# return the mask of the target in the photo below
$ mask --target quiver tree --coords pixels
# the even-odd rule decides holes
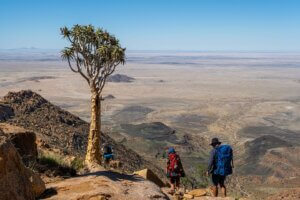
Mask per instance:
[[[121,47],[118,40],[107,32],[99,28],[95,28],[91,25],[86,26],[80,25],[74,25],[71,29],[64,27],[60,29],[64,39],[67,39],[70,44],[70,46],[63,49],[61,53],[62,58],[67,61],[69,66],[72,71],[81,75],[87,82],[91,91],[91,119],[86,156],[85,160],[87,164],[101,164],[100,144],[101,116],[101,93],[105,85],[107,77],[115,71],[116,66],[125,62],[125,49]]]

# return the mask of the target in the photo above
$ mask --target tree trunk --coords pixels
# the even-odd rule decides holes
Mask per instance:
[[[87,151],[85,159],[86,164],[101,164],[100,144],[100,140],[101,114],[101,100],[100,96],[97,91],[96,91],[92,89],[91,106],[91,118],[89,134],[88,138],[88,142]]]

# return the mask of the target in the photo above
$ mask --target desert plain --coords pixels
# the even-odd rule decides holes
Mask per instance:
[[[219,137],[222,142],[233,145],[236,165],[234,178],[242,185],[241,191],[246,193],[255,191],[263,196],[285,188],[291,188],[300,187],[300,70],[300,53],[294,52],[204,52],[150,51],[128,51],[127,56],[127,61],[124,66],[120,65],[114,74],[121,74],[135,79],[127,82],[107,82],[103,92],[102,111],[102,130],[108,133],[118,142],[122,143],[148,159],[158,163],[163,167],[165,161],[163,155],[166,147],[174,146],[182,156],[184,167],[191,175],[199,163],[205,165],[210,149],[209,143],[211,138]],[[40,94],[48,100],[85,120],[89,122],[90,110],[90,92],[86,81],[78,74],[72,72],[65,61],[61,61],[58,51],[32,50],[0,50],[0,97],[5,95],[10,91],[31,90]]]

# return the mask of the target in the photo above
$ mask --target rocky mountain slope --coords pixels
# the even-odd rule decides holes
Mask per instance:
[[[5,123],[0,123],[0,200],[23,200],[46,199],[51,199],[62,200],[67,199],[71,200],[94,199],[130,199],[134,200],[145,199],[168,199],[167,195],[164,194],[159,187],[152,182],[136,175],[128,175],[116,172],[107,171],[102,168],[98,171],[93,173],[86,173],[76,177],[65,179],[55,179],[50,183],[45,184],[38,174],[34,172],[29,168],[24,165],[25,164],[34,167],[28,163],[32,163],[39,164],[41,158],[37,158],[37,149],[35,133],[27,130],[23,128]]]
[[[40,145],[44,146],[45,148],[56,149],[60,150],[62,154],[69,155],[84,156],[87,142],[87,138],[89,127],[89,123],[86,122],[66,111],[51,103],[38,94],[28,90],[24,91],[8,93],[2,100],[1,106],[6,108],[0,110],[11,118],[6,117],[5,122],[25,128],[36,133]],[[122,163],[122,170],[128,172],[132,172],[139,169],[149,168],[161,177],[163,177],[163,173],[160,168],[149,162],[144,159],[135,152],[116,142],[105,133],[102,133],[101,138],[101,143],[110,143],[114,149],[116,155],[116,159]],[[12,108],[13,113],[7,114],[7,110],[11,111]]]
[[[39,148],[57,150],[61,155],[83,157],[85,152],[89,124],[78,117],[52,104],[37,93],[27,90],[18,92],[9,92],[0,102],[0,122],[4,122],[8,125],[4,127],[0,126],[3,130],[10,124],[9,130],[17,130],[23,134],[21,138],[12,131],[5,131],[6,137],[9,137],[11,141],[14,145],[20,145],[27,149],[28,145],[31,146],[36,137]],[[239,152],[243,155],[238,163],[235,175],[230,182],[230,188],[236,189],[240,185],[244,186],[242,190],[250,190],[254,188],[256,193],[259,192],[257,188],[262,188],[264,191],[263,197],[266,197],[265,190],[267,184],[273,188],[281,189],[283,184],[288,188],[292,188],[299,183],[299,160],[298,156],[299,146],[297,142],[299,138],[296,134],[276,130],[279,133],[274,136],[268,133],[275,130],[267,131],[254,128],[243,130],[243,134],[247,134],[252,136],[259,131],[263,133],[258,135],[253,139],[247,141]],[[108,143],[112,145],[116,153],[116,158],[123,164],[121,170],[125,172],[132,172],[141,169],[148,168],[155,172],[159,177],[164,178],[163,171],[154,164],[146,160],[135,152],[127,148],[122,144],[114,140],[106,133],[102,133],[102,139],[101,143]],[[131,125],[124,123],[122,128],[130,134],[137,134],[136,132],[140,130],[144,130],[141,140],[150,136],[157,140],[163,137],[170,138],[171,143],[176,143],[178,139],[174,138],[173,130],[160,123],[154,123]],[[184,145],[184,147],[191,147],[199,145],[204,139],[188,135],[182,141],[189,144],[198,143],[194,145]],[[36,148],[32,147],[30,151],[19,152],[23,159],[23,163],[27,163],[26,155],[35,155]],[[130,109],[140,113],[143,112],[151,112],[151,110],[147,110],[135,107]],[[116,184],[126,191],[126,187],[122,187],[122,181],[116,183],[115,180],[110,185]],[[289,197],[289,193],[282,191],[282,196]],[[298,195],[297,190],[293,190],[293,198]],[[106,181],[104,176],[99,179],[101,183]],[[117,120],[121,116],[120,112],[115,118]],[[156,127],[163,127],[158,130],[163,130],[159,132]],[[57,183],[57,187],[65,182]],[[22,141],[23,136],[28,139]],[[155,130],[156,135],[151,134]],[[276,195],[271,198],[277,199]],[[275,192],[269,191],[270,194]],[[192,151],[196,151],[193,147]]]
[[[0,128],[0,200],[31,200],[38,199],[61,200],[92,200],[96,199],[105,200],[124,200],[122,199],[138,200],[142,199],[146,200],[191,199],[216,199],[205,196],[207,191],[201,193],[194,191],[193,195],[180,193],[174,196],[167,195],[167,188],[159,188],[164,186],[160,179],[152,172],[146,169],[141,171],[136,172],[132,175],[125,174],[112,171],[107,171],[99,166],[99,171],[82,174],[78,176],[65,179],[56,179],[49,182],[46,185],[39,175],[24,165],[25,164],[30,166],[30,163],[41,164],[42,157],[37,157],[38,151],[35,133],[14,125],[1,122]],[[224,199],[232,200],[232,198],[224,198]]]

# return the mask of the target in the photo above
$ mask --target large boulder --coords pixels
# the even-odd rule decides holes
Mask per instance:
[[[38,174],[35,173],[29,169],[25,167],[17,150],[10,140],[10,138],[6,136],[6,133],[0,129],[0,200],[29,200],[34,199],[42,194],[45,190],[45,184]]]
[[[149,169],[145,169],[138,171],[134,172],[134,174],[142,177],[145,179],[150,181],[154,183],[160,187],[164,187],[165,185],[165,183],[159,178],[158,177],[158,176]]]
[[[28,171],[23,164],[19,155],[17,151],[14,147],[12,143],[4,136],[0,136],[0,200],[35,200],[35,195],[33,190],[27,173]]]
[[[192,200],[235,200],[235,198],[233,197],[216,197],[204,196],[202,197],[196,197]]]
[[[39,175],[35,173],[29,169],[27,169],[27,175],[29,179],[30,183],[31,186],[35,197],[39,197],[46,189],[45,183],[44,182]]]
[[[21,157],[25,165],[27,166],[31,163],[33,163],[36,161],[38,154],[36,142],[36,136],[34,132],[29,131],[17,126],[12,125],[5,123],[0,123],[0,127],[3,131],[5,136],[9,139],[17,150]]]
[[[189,192],[188,193],[188,194],[193,196],[194,197],[198,197],[205,196],[207,193],[207,189],[203,189],[199,188],[201,189],[195,189]]]

